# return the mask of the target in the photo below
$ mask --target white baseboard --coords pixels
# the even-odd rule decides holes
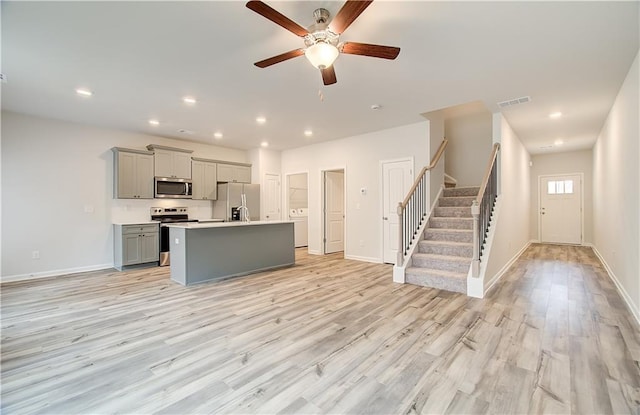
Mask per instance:
[[[0,283],[20,281],[53,277],[70,274],[94,271],[107,269],[115,267],[111,264],[98,264],[100,265],[95,265],[83,267],[79,267],[64,269],[47,271],[34,273],[5,276],[0,277]]]
[[[640,324],[640,307],[634,303],[632,298],[621,283],[596,247],[592,243],[588,243],[584,245],[591,247],[598,258],[603,265],[609,277],[613,282],[629,310],[634,317],[639,326]]]
[[[314,250],[308,249],[308,254],[313,255],[323,255],[323,253],[322,252],[318,250]]]
[[[347,255],[345,254],[344,258],[347,259],[351,260],[355,260],[364,262],[377,263],[379,264],[383,262],[378,258],[360,256],[352,255]]]
[[[517,260],[532,243],[531,239],[530,241],[526,242],[522,248],[503,266],[489,282],[484,291],[484,295],[486,295],[500,279]]]

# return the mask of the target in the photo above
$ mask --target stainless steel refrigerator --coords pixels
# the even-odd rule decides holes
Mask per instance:
[[[256,221],[260,220],[260,184],[221,183],[217,185],[217,199],[213,203],[213,217],[223,219],[226,221],[230,221],[234,220],[233,216],[233,212],[237,211],[242,204],[242,195],[244,194],[246,198],[246,207],[249,212],[249,217],[251,221]],[[235,220],[245,220],[245,210],[240,208],[239,213]]]

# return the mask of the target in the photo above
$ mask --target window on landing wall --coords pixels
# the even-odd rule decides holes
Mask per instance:
[[[548,194],[573,194],[573,180],[561,180],[559,181],[549,181],[547,190]]]

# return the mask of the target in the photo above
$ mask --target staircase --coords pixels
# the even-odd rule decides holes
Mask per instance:
[[[431,217],[423,235],[423,239],[418,242],[418,247],[411,259],[411,266],[406,269],[405,276],[407,283],[467,294],[467,276],[473,256],[473,218],[471,214],[471,206],[479,191],[480,187],[463,187],[461,188],[445,188]]]

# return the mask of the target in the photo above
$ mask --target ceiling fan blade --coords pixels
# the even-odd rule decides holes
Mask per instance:
[[[290,59],[300,56],[304,54],[304,49],[296,49],[291,51],[290,51],[255,63],[254,65],[260,68],[264,68],[284,61]]]
[[[337,80],[335,72],[333,65],[329,67],[321,70],[324,85],[330,85],[334,84],[338,81]]]
[[[299,36],[303,37],[310,33],[304,28],[261,1],[257,0],[251,0],[246,3],[246,7],[268,19],[293,33]]]
[[[400,48],[396,47],[368,44],[353,42],[346,42],[343,46],[342,51],[343,53],[381,58],[393,60],[397,57],[400,51]]]
[[[348,0],[338,12],[330,24],[331,30],[337,34],[342,34],[369,5],[374,0],[368,0],[364,1],[358,0]]]

